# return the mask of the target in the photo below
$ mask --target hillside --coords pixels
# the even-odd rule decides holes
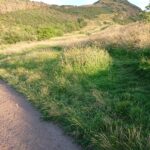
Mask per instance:
[[[19,10],[25,10],[34,9],[46,6],[44,3],[40,3],[32,2],[28,0],[0,0],[0,14],[4,14],[5,13],[14,11]]]
[[[65,33],[80,29],[81,27],[85,25],[84,20],[78,20],[78,17],[58,11],[52,8],[45,4],[26,1],[20,1],[13,0],[15,1],[8,1],[10,0],[2,2],[1,0],[0,9],[2,13],[0,13],[0,44],[15,43],[21,41],[28,41],[37,40],[48,39],[55,36],[60,36],[64,34]],[[3,10],[3,6],[6,6],[8,8]]]
[[[116,20],[114,21],[117,21],[121,23],[125,22],[134,21],[139,18],[138,17],[138,16],[141,11],[141,9],[134,5],[130,3],[126,0],[101,0],[91,5],[87,5],[78,7],[74,6],[69,6],[55,7],[63,12],[64,12],[86,18],[91,19],[92,19],[102,14],[115,14],[114,20],[115,18]]]
[[[100,7],[104,7],[109,8],[109,7],[115,12],[123,12],[127,14],[128,15],[132,15],[130,16],[136,15],[142,10],[138,7],[132,4],[127,0],[100,0],[95,3],[93,4],[96,6]]]
[[[26,0],[1,0],[0,3],[0,44],[15,43],[21,41],[26,41],[37,40],[48,39],[55,36],[60,36],[66,33],[81,29],[83,27],[90,24],[91,20],[94,20],[94,26],[101,26],[99,20],[104,22],[102,23],[107,25],[100,28],[104,28],[116,23],[123,24],[130,22],[136,21],[138,17],[138,13],[140,12],[140,9],[134,6],[126,1],[116,1],[104,0],[96,2],[92,5],[76,7],[77,6],[62,6],[48,5],[43,3],[33,2]],[[104,15],[107,18],[103,18]],[[88,27],[83,31],[87,30]],[[107,24],[108,21],[108,26]]]

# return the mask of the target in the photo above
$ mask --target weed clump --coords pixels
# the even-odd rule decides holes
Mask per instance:
[[[65,69],[69,69],[69,68],[73,71],[77,73],[94,74],[100,71],[107,70],[109,67],[111,63],[111,58],[107,51],[103,49],[101,49],[97,47],[89,47],[85,48],[72,48],[74,49],[64,51],[61,58],[62,64],[64,65]]]

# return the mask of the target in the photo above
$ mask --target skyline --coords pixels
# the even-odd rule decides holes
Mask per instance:
[[[99,0],[33,0],[35,1],[42,2],[50,4],[65,5],[79,5],[92,4],[97,1]],[[148,0],[127,0],[130,2],[136,5],[142,9],[144,10],[146,8],[144,7],[148,5],[150,1]]]

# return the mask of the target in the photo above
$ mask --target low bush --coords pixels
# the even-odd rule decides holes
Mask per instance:
[[[9,32],[5,33],[5,36],[3,37],[4,43],[12,44],[13,43],[20,42],[21,41],[21,37],[17,34],[14,32],[10,32],[8,33]]]
[[[39,28],[37,31],[38,40],[47,39],[57,36],[62,36],[63,35],[63,31],[60,29],[54,28],[56,27],[48,27],[44,28]]]

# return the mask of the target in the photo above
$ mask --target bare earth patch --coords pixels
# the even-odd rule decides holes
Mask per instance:
[[[80,149],[77,145],[73,144],[72,139],[64,135],[60,128],[55,125],[51,123],[45,122],[40,119],[40,114],[27,102],[23,96],[19,94],[14,90],[3,82],[4,81],[0,81],[0,150],[78,150]]]

